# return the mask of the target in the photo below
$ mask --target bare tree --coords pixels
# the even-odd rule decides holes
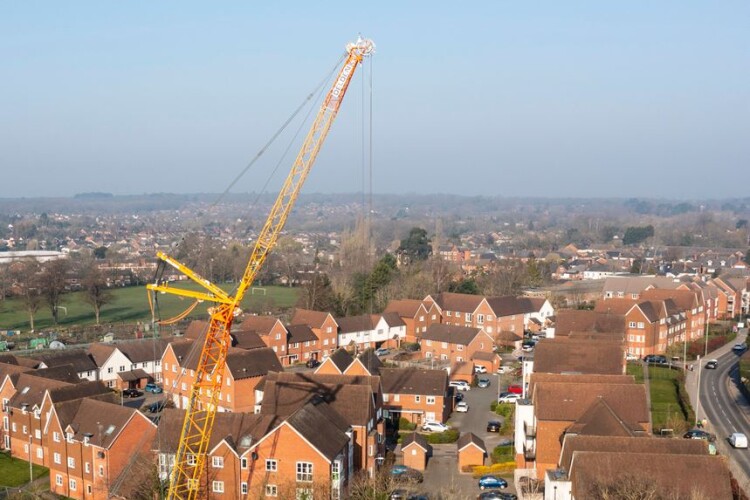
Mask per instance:
[[[273,251],[275,258],[273,261],[278,268],[279,274],[287,279],[287,283],[289,287],[293,286],[302,262],[302,245],[293,238],[287,236],[279,239]]]
[[[13,283],[12,272],[11,274],[10,265],[0,265],[0,301],[4,300],[10,293]]]
[[[17,292],[29,316],[30,329],[33,333],[35,329],[34,318],[42,303],[42,298],[39,280],[40,264],[35,260],[30,258],[19,262],[14,263],[11,267],[11,277],[13,281],[13,287]]]
[[[49,307],[55,324],[59,324],[59,307],[62,302],[64,292],[65,294],[67,272],[70,268],[70,262],[66,259],[57,259],[44,263],[40,279],[40,283],[42,294],[46,302]]]
[[[107,281],[103,272],[98,268],[94,262],[91,262],[83,277],[82,284],[84,291],[84,300],[93,307],[97,325],[100,325],[100,316],[101,308],[112,301],[114,297],[107,287]]]

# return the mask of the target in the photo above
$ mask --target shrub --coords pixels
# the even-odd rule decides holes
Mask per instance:
[[[474,466],[472,471],[473,477],[477,478],[487,474],[494,474],[499,475],[506,474],[511,472],[515,469],[516,465],[514,461],[507,461],[509,462],[497,463],[493,464],[489,466]]]
[[[441,433],[435,433],[427,434],[426,438],[429,444],[438,444],[453,443],[457,441],[459,437],[459,431],[455,429],[449,429]]]
[[[399,420],[398,427],[399,430],[415,430],[417,426],[416,424],[411,422],[407,419],[403,417],[402,416]]]
[[[506,445],[502,446],[497,446],[491,451],[490,458],[493,464],[502,463],[506,463],[514,461],[514,454],[513,445]]]
[[[496,401],[492,401],[490,405],[490,409],[492,412],[496,412],[497,406],[498,406],[498,402]]]

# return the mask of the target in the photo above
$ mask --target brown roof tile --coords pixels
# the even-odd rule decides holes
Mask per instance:
[[[485,298],[483,296],[466,294],[444,292],[439,294],[432,296],[433,299],[442,310],[457,311],[467,313],[473,313]]]
[[[345,451],[349,438],[346,433],[349,427],[346,421],[323,400],[312,400],[299,409],[287,419],[288,424],[302,434],[305,438],[309,442],[327,458],[332,461],[340,452]]]
[[[575,338],[543,339],[538,342],[534,350],[534,372],[541,373],[565,373],[622,374],[624,369],[624,347],[622,342],[612,341],[601,341],[579,340]]]
[[[290,323],[297,325],[298,324],[304,324],[316,328],[321,328],[326,319],[330,313],[326,312],[303,309],[295,309],[295,310]]]
[[[456,443],[457,447],[457,451],[461,452],[460,451],[466,447],[470,445],[474,445],[480,449],[485,453],[487,453],[486,447],[483,440],[477,436],[470,432],[464,434],[460,436]]]
[[[448,374],[443,370],[433,370],[410,368],[381,368],[380,373],[383,390],[384,393],[393,394],[406,394],[443,396],[447,392],[448,380]]]
[[[579,310],[561,310],[556,313],[555,322],[555,336],[565,336],[572,332],[598,332],[602,333],[615,332],[624,334],[626,325],[624,314],[606,314],[606,308],[604,313],[595,311]],[[610,301],[599,301],[599,304]]]
[[[288,343],[295,343],[318,340],[318,338],[312,330],[310,326],[302,324],[295,325],[287,326],[288,333],[289,331]]]
[[[329,356],[330,361],[338,368],[341,373],[343,373],[353,361],[354,358],[352,356],[345,348],[341,347]]]
[[[422,339],[440,342],[445,342],[467,346],[482,330],[479,328],[468,327],[438,323],[432,323],[422,335]]]
[[[97,366],[84,350],[67,350],[62,352],[51,354],[45,354],[37,357],[39,360],[49,367],[53,367],[70,364],[74,366],[76,372],[92,371],[97,370]]]
[[[418,446],[422,449],[429,454],[429,453],[432,448],[427,441],[424,435],[420,434],[416,432],[412,432],[414,433],[407,434],[402,438],[401,449],[403,450],[412,445]]]
[[[568,421],[576,422],[598,397],[604,398],[620,418],[629,423],[648,423],[650,418],[646,402],[645,387],[641,384],[578,383],[562,382],[537,382],[534,388],[533,396],[538,420]]]
[[[339,333],[347,333],[372,330],[375,326],[378,318],[377,315],[372,315],[366,314],[362,315],[345,317],[340,317],[335,319],[339,327]]]
[[[422,305],[422,301],[409,299],[402,300],[393,300],[389,302],[384,311],[385,313],[393,312],[397,313],[401,317],[414,318]]]
[[[74,432],[74,439],[81,441],[87,436],[91,444],[105,448],[111,445],[131,418],[139,418],[148,419],[135,409],[93,399],[86,398],[54,404],[64,432],[69,426]]]

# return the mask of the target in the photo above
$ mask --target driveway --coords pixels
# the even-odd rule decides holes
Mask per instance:
[[[461,433],[471,432],[484,440],[489,453],[496,446],[500,439],[499,433],[490,433],[486,431],[487,422],[490,420],[498,420],[502,422],[504,418],[490,411],[490,404],[497,398],[498,392],[498,382],[499,376],[495,374],[485,374],[480,376],[490,378],[490,386],[486,388],[473,387],[470,391],[463,392],[465,401],[469,404],[469,411],[465,413],[454,412],[449,419],[449,424],[453,427],[459,429]]]

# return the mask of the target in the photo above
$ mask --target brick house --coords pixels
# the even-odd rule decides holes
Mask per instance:
[[[321,348],[318,338],[310,327],[306,325],[292,325],[287,328],[289,333],[287,343],[287,357],[282,359],[282,364],[286,366],[299,362],[305,362],[311,359],[321,359]]]
[[[77,499],[108,499],[120,475],[139,453],[147,451],[156,432],[156,425],[140,412],[134,409],[90,398],[54,403],[46,430],[50,457],[50,490],[54,493]],[[125,482],[130,478],[122,478]]]
[[[121,389],[131,387],[142,387],[148,381],[161,382],[162,373],[161,360],[170,339],[143,339],[139,340],[115,343],[96,343],[91,345],[87,352],[98,368],[97,380],[104,383],[107,387]]]
[[[332,314],[325,312],[315,311],[299,308],[295,310],[290,323],[292,325],[306,325],[310,327],[318,338],[323,360],[338,348],[338,330],[339,326]]]
[[[38,368],[52,368],[64,365],[72,365],[79,378],[83,380],[94,381],[98,380],[98,368],[91,357],[83,350],[67,350],[57,353],[50,353],[34,356],[39,362]]]
[[[352,434],[353,467],[357,470],[366,470],[373,475],[378,467],[378,458],[385,456],[385,427],[382,409],[382,395],[380,391],[380,376],[329,375],[302,373],[269,373],[264,383],[260,413],[266,415],[289,416],[315,397],[321,399],[350,426]]]
[[[440,314],[436,305],[417,300],[405,299],[390,301],[384,311],[384,313],[396,313],[404,323],[405,327],[405,334],[404,341],[413,343],[418,342],[422,335],[432,323],[441,323]]]
[[[515,442],[516,462],[517,468],[536,468],[537,477],[543,477],[546,470],[556,468],[561,450],[561,444],[566,434],[625,436],[635,437],[649,435],[651,431],[650,415],[646,400],[645,387],[641,384],[635,384],[631,377],[629,383],[582,382],[585,376],[577,376],[576,382],[566,382],[567,378],[550,381],[534,382],[530,399],[521,400],[516,404],[515,425]]]
[[[403,417],[414,423],[420,424],[425,421],[446,422],[453,410],[452,401],[448,391],[448,374],[443,370],[430,370],[411,368],[381,368],[380,373],[383,395],[383,408],[388,411],[390,417],[394,422]]]
[[[279,371],[283,369],[275,353],[269,348],[247,350],[230,347],[228,350],[221,391],[218,404],[218,412],[253,412],[256,405],[255,388],[269,371]],[[164,353],[162,364],[164,368],[164,391],[167,396],[171,397],[176,407],[184,409],[188,402],[197,367],[201,346],[190,340],[182,340],[170,343]],[[210,395],[204,394],[200,403],[205,403]]]
[[[683,330],[676,335],[676,341],[682,341],[686,340],[690,341],[703,338],[706,324],[706,313],[697,293],[695,291],[680,289],[664,289],[648,288],[641,293],[642,300],[655,301],[664,301],[671,300],[679,311],[684,312],[685,316],[686,329]]]
[[[621,338],[610,338],[592,340],[587,338],[568,337],[564,336],[539,341],[536,345],[530,365],[524,362],[524,367],[531,366],[534,373],[572,374],[601,374],[620,375],[625,374],[626,368],[624,343]],[[523,374],[525,378],[531,374]]]
[[[488,454],[483,440],[470,432],[460,436],[456,443],[458,461],[458,471],[461,472],[473,466],[480,466],[484,465],[485,458]]]
[[[425,471],[428,459],[432,452],[432,448],[428,443],[424,435],[414,432],[403,437],[401,445],[402,456],[404,465],[420,471]]]
[[[265,316],[249,315],[244,317],[242,323],[239,325],[238,332],[253,332],[257,334],[265,344],[275,352],[283,364],[288,364],[288,330],[280,320],[271,316]]]
[[[480,328],[484,329],[493,338],[501,331],[509,331],[522,335],[524,330],[525,315],[533,313],[536,306],[531,300],[510,296],[506,296],[486,298],[482,296],[444,292],[433,296],[429,294],[423,301],[425,307],[434,306],[439,311],[442,323],[451,325]]]
[[[315,370],[315,374],[326,374],[335,375],[344,374],[355,358],[343,347],[338,349],[326,358],[323,361]]]
[[[392,340],[399,344],[406,336],[406,325],[396,313],[387,313],[381,315],[371,314],[337,318],[336,321],[339,326],[338,337],[338,345],[357,352],[369,348],[377,348],[383,345],[392,345]]]
[[[473,355],[479,351],[492,353],[494,348],[494,339],[481,328],[468,327],[445,324],[431,324],[423,335],[420,344],[422,356],[426,359],[433,359],[452,364],[471,360]]]

